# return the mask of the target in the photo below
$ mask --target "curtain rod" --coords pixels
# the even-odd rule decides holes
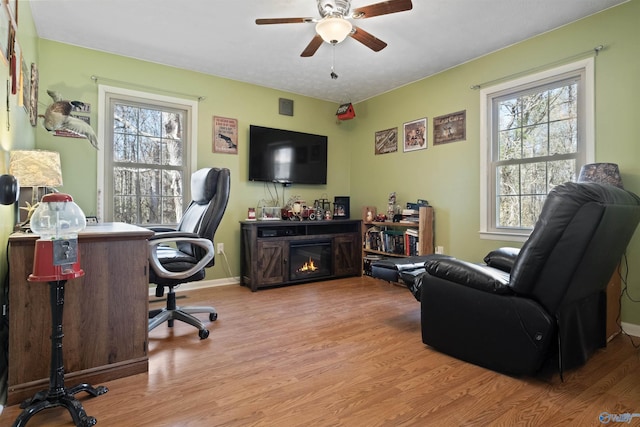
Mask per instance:
[[[543,70],[549,68],[553,66],[562,64],[570,61],[576,59],[589,55],[593,55],[598,56],[599,52],[605,49],[605,45],[597,45],[593,49],[579,53],[570,57],[540,66],[536,67],[509,75],[505,76],[489,81],[483,83],[477,84],[470,86],[470,89],[475,90],[481,89],[482,87],[489,86],[502,81],[507,80],[527,74],[534,72]]]
[[[132,86],[143,89],[173,94],[196,99],[199,102],[205,100],[206,98],[205,96],[197,95],[186,93],[173,91],[154,87],[123,81],[100,76],[95,75],[91,75],[90,77],[96,84],[100,79],[109,82],[116,83],[124,85]]]

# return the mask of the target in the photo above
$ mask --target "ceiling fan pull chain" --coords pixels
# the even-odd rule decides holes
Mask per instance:
[[[333,44],[332,57],[332,63],[330,77],[334,80],[336,80],[338,77],[334,70],[335,60],[335,44]]]

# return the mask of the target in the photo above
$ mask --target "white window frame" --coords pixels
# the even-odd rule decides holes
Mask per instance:
[[[499,240],[524,242],[528,237],[531,231],[499,229],[495,227],[496,218],[492,218],[494,210],[491,205],[495,200],[495,188],[492,188],[492,171],[490,167],[492,160],[492,128],[493,116],[492,102],[498,95],[502,96],[509,91],[517,92],[531,86],[535,86],[539,82],[548,81],[555,78],[562,79],[567,73],[582,73],[584,77],[582,88],[584,114],[580,116],[583,121],[582,125],[583,133],[578,135],[578,144],[583,146],[585,151],[585,163],[593,163],[595,155],[595,74],[594,57],[585,59],[529,75],[492,86],[480,89],[480,235],[481,239]]]
[[[98,204],[97,215],[100,222],[112,222],[111,214],[107,215],[108,207],[113,206],[113,201],[106,203],[106,197],[105,186],[107,177],[106,172],[105,141],[109,134],[108,129],[113,127],[113,118],[110,113],[108,104],[110,97],[132,97],[153,102],[172,104],[190,110],[190,121],[184,125],[189,126],[187,142],[189,146],[184,191],[188,201],[190,197],[189,180],[192,172],[196,171],[197,165],[198,101],[161,95],[105,85],[98,85],[98,116],[100,124],[98,134],[99,146],[97,164],[97,178]]]

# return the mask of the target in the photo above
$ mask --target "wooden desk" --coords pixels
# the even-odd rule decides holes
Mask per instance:
[[[147,339],[148,311],[148,238],[153,234],[149,229],[121,223],[88,226],[78,237],[81,268],[85,271],[85,276],[66,282],[63,324],[63,354],[67,385],[85,382],[98,385],[106,381],[148,371]],[[9,339],[7,404],[12,405],[32,396],[40,390],[47,389],[49,380],[51,320],[48,283],[28,282],[27,277],[32,271],[35,241],[39,238],[33,234],[15,233],[9,237]]]

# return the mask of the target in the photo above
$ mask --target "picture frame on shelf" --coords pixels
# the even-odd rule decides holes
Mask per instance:
[[[350,196],[334,196],[334,206],[333,219],[350,219]]]
[[[398,148],[398,128],[396,127],[375,132],[375,155],[384,154],[392,152],[396,152]]]
[[[427,117],[404,123],[403,128],[403,144],[404,152],[407,152],[421,150],[427,148]]]

